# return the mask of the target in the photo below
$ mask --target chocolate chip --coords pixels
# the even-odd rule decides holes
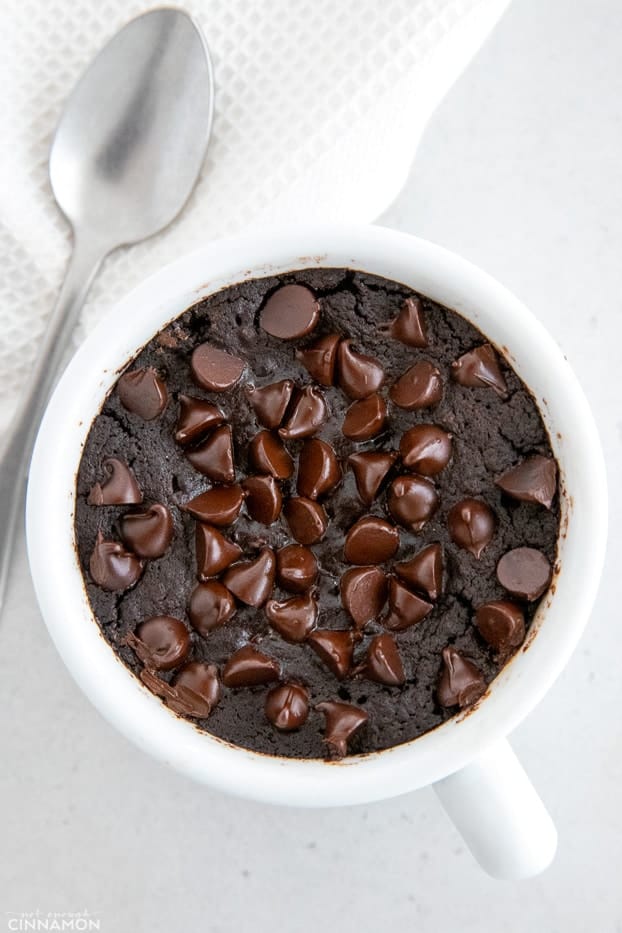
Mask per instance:
[[[294,497],[287,500],[283,511],[292,535],[300,544],[311,545],[322,539],[328,526],[328,519],[324,510],[320,504],[313,500],[303,497]]]
[[[341,337],[337,333],[322,337],[309,347],[296,350],[295,357],[307,370],[314,380],[324,386],[330,386],[334,385],[337,350]]]
[[[277,288],[269,297],[260,313],[260,323],[263,329],[272,336],[282,339],[289,340],[302,337],[310,333],[316,326],[319,320],[320,312],[319,303],[311,290],[303,285],[291,284]]]
[[[432,611],[433,605],[413,593],[394,577],[389,577],[389,611],[387,615],[382,621],[383,626],[392,631],[400,632],[421,621]]]
[[[348,753],[348,742],[353,736],[368,720],[368,713],[364,710],[350,704],[333,701],[324,701],[316,705],[315,709],[325,714],[326,721],[325,740],[333,756],[341,758]]]
[[[241,359],[230,354],[208,343],[202,343],[194,349],[191,359],[191,372],[198,385],[209,390],[218,392],[227,390],[234,386],[240,379],[245,369],[245,362]]]
[[[397,648],[394,638],[388,634],[383,634],[373,637],[368,647],[364,663],[357,672],[362,673],[370,680],[389,686],[400,686],[404,684],[406,679],[403,663]]]
[[[346,412],[342,427],[342,432],[344,436],[352,440],[359,441],[367,440],[375,436],[383,430],[387,416],[386,404],[383,398],[376,393],[366,398],[353,402]]]
[[[272,627],[287,641],[297,643],[304,641],[315,627],[318,611],[317,601],[310,593],[303,596],[296,596],[283,601],[269,600],[265,606],[265,614]]]
[[[154,369],[150,368],[140,368],[126,372],[119,378],[116,388],[116,392],[124,408],[146,420],[152,420],[161,414],[167,406],[168,395],[165,383]]]
[[[305,442],[300,453],[297,489],[299,495],[312,499],[317,499],[331,492],[340,483],[342,476],[342,471],[334,451],[330,445],[324,441],[314,438]]]
[[[293,593],[304,593],[314,584],[318,574],[318,567],[316,558],[312,551],[302,545],[296,544],[283,547],[276,553],[277,567],[277,578],[280,586]]]
[[[390,336],[410,347],[423,348],[428,345],[423,307],[420,298],[410,298],[405,299],[396,318],[383,328]]]
[[[222,690],[215,665],[194,661],[185,665],[171,684],[161,680],[149,670],[142,670],[140,677],[151,692],[163,698],[168,707],[180,715],[201,719],[207,718],[220,699]]]
[[[280,489],[273,476],[249,476],[241,483],[246,496],[245,500],[247,511],[251,518],[263,524],[269,525],[276,521],[281,512],[282,504],[282,495]]]
[[[146,620],[139,625],[135,632],[128,635],[125,640],[140,660],[147,668],[159,670],[170,670],[176,667],[186,659],[190,649],[190,636],[183,622],[175,618],[167,616],[157,616]]]
[[[232,524],[237,518],[244,500],[244,493],[240,485],[232,485],[212,488],[194,498],[180,507],[200,521],[220,527]]]
[[[195,469],[215,482],[228,483],[233,483],[235,479],[235,471],[233,451],[232,431],[230,425],[223,425],[212,432],[208,438],[199,446],[185,452],[189,461]]]
[[[404,466],[421,475],[428,476],[434,476],[441,472],[447,465],[451,457],[452,449],[452,436],[434,424],[418,424],[406,431],[400,441],[400,452]]]
[[[498,395],[503,396],[507,394],[507,384],[501,371],[496,353],[490,344],[484,344],[460,356],[452,365],[452,378],[459,384],[466,387],[492,387]]]
[[[307,642],[322,661],[337,678],[343,679],[349,671],[352,664],[353,652],[355,641],[355,634],[350,630],[333,630],[323,629],[312,632],[307,638]]]
[[[347,461],[353,472],[359,496],[365,504],[370,505],[376,497],[383,481],[398,457],[397,452],[387,451],[370,451],[352,454]]]
[[[535,549],[527,547],[520,547],[507,552],[498,563],[496,573],[500,584],[509,592],[518,597],[531,601],[540,597],[548,587],[552,576],[552,571],[549,561],[543,553]]]
[[[266,684],[278,680],[280,676],[280,667],[278,662],[253,646],[249,644],[236,651],[229,659],[223,669],[222,679],[225,686],[233,688],[240,687],[247,687]]]
[[[420,531],[438,508],[439,500],[435,487],[429,480],[416,476],[398,476],[390,485],[387,496],[387,506],[391,514],[401,525],[413,531]]]
[[[103,589],[109,591],[121,591],[132,587],[139,579],[143,570],[143,562],[133,553],[127,551],[123,545],[119,542],[104,539],[100,530],[97,536],[96,544],[90,558],[89,567],[91,577],[95,583]]]
[[[294,473],[294,463],[289,453],[280,439],[269,431],[261,431],[251,440],[248,450],[249,463],[259,472],[267,473],[280,480],[289,478]]]
[[[541,504],[550,510],[557,486],[557,467],[553,458],[536,455],[523,461],[503,474],[495,482],[505,493],[517,500]]]
[[[352,618],[357,628],[362,628],[380,615],[387,598],[387,580],[383,571],[378,566],[364,566],[348,569],[342,576],[340,582],[341,601],[344,608]]]
[[[384,371],[378,360],[373,357],[352,350],[350,339],[344,339],[339,345],[337,353],[338,382],[341,389],[352,399],[363,399],[378,391],[384,380]]]
[[[293,411],[283,427],[279,429],[279,434],[283,439],[290,440],[311,436],[318,431],[327,419],[328,411],[324,396],[316,386],[306,386],[300,393],[294,404]]]
[[[242,548],[225,538],[216,528],[201,522],[197,522],[195,531],[197,570],[199,579],[203,580],[220,574],[242,555]]]
[[[407,410],[417,410],[433,407],[441,401],[443,393],[443,387],[440,371],[430,362],[423,360],[413,365],[394,383],[389,392],[391,398],[397,406]]]
[[[465,498],[453,506],[448,513],[447,520],[449,532],[453,541],[460,547],[468,551],[478,559],[494,535],[496,524],[496,517],[491,508],[484,502],[471,498]]]
[[[214,629],[222,625],[232,618],[236,611],[236,605],[232,594],[223,584],[216,580],[211,580],[197,584],[191,593],[188,610],[188,616],[194,628],[205,637]]]
[[[269,597],[274,586],[276,570],[276,561],[274,553],[270,548],[264,547],[255,559],[237,563],[230,567],[224,574],[223,583],[239,600],[250,606],[258,607],[264,604]]]
[[[99,506],[104,505],[137,504],[142,502],[142,493],[131,469],[122,461],[116,458],[108,458],[103,461],[103,467],[107,474],[107,478],[102,483],[96,482],[90,490],[87,501],[91,505]]]
[[[176,428],[175,439],[177,443],[183,446],[197,441],[206,433],[222,424],[225,419],[223,414],[217,406],[203,399],[184,395],[179,395],[180,410]]]
[[[348,531],[345,538],[344,555],[346,562],[359,565],[378,564],[383,563],[394,556],[399,546],[399,533],[396,527],[384,520],[375,516],[365,516],[357,521]]]
[[[120,535],[127,546],[137,555],[142,558],[156,559],[162,556],[169,547],[173,537],[173,522],[170,512],[164,505],[156,503],[140,511],[126,513],[120,520]]]
[[[285,379],[278,382],[261,387],[248,386],[245,391],[248,399],[260,424],[269,429],[279,428],[291,399],[295,384],[291,379]]]
[[[404,581],[408,586],[425,594],[432,600],[436,600],[442,592],[443,562],[443,553],[441,545],[436,542],[420,550],[412,559],[394,564],[394,570],[398,577]]]
[[[483,674],[473,662],[459,653],[453,646],[446,646],[442,652],[443,664],[437,688],[437,699],[441,706],[448,707],[457,705],[463,708],[470,705],[482,696],[486,689],[486,684]]]
[[[288,683],[277,686],[268,692],[265,704],[265,714],[268,720],[280,731],[292,731],[303,725],[308,718],[309,706],[308,692],[300,685]]]
[[[505,655],[523,642],[525,635],[525,620],[523,611],[519,606],[508,600],[498,600],[484,603],[477,607],[475,618],[476,625],[480,633],[487,643],[501,654]]]

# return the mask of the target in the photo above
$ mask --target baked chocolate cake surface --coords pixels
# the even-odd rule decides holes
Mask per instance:
[[[77,477],[76,544],[90,603],[106,640],[126,665],[176,712],[231,743],[273,755],[310,758],[369,752],[412,740],[476,701],[521,642],[552,575],[559,527],[556,467],[544,425],[529,391],[481,333],[459,315],[398,283],[346,269],[310,269],[244,282],[197,303],[151,340],[127,367],[91,426]]]

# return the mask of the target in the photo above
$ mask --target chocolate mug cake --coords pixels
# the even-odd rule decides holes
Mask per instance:
[[[124,370],[91,427],[77,476],[76,542],[90,603],[105,638],[125,665],[174,712],[224,740],[262,753],[299,758],[337,757],[387,748],[413,739],[475,703],[522,642],[552,576],[559,526],[556,465],[542,419],[528,389],[481,333],[458,314],[395,282],[345,269],[315,269],[247,281],[201,300],[153,338]]]

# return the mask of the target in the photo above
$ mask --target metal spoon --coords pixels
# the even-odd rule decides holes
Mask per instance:
[[[73,228],[73,254],[33,372],[32,380],[9,431],[8,440],[0,457],[0,612],[3,604],[18,518],[23,506],[23,487],[36,432],[76,319],[95,273],[105,256],[117,247],[142,240],[165,228],[182,209],[195,185],[206,152],[213,114],[213,78],[208,49],[197,25],[181,10],[161,8],[137,17],[117,33],[100,52],[72,92],[58,126],[50,154],[50,180],[56,200]]]

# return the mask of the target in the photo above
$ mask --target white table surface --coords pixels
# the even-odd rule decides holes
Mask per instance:
[[[323,929],[352,933],[388,927],[427,933],[488,933],[502,928],[507,933],[620,933],[622,929],[622,692],[620,616],[622,421],[620,363],[622,296],[622,6],[618,0],[516,0],[493,37],[435,115],[422,144],[407,188],[382,221],[444,244],[484,267],[523,298],[555,335],[579,374],[601,427],[610,474],[612,529],[606,573],[590,626],[569,667],[537,711],[514,733],[513,742],[558,824],[560,843],[555,865],[537,879],[516,884],[493,882],[477,868],[430,791],[367,807],[315,812],[271,808],[227,798],[195,785],[151,761],[113,731],[82,696],[57,657],[36,608],[22,547],[13,574],[7,610],[0,626],[1,725],[0,824],[4,851],[0,871],[0,931],[8,923],[3,911],[88,911],[98,914],[102,931],[242,931],[302,933]]]

